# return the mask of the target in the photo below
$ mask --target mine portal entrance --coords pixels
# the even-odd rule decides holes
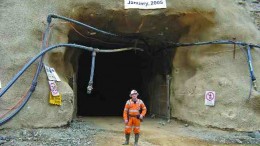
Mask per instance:
[[[133,51],[135,50],[113,53],[97,53],[96,60],[93,84],[93,89],[91,94],[87,94],[87,88],[90,77],[91,67],[91,58],[92,60],[91,52],[85,51],[68,52],[67,54],[78,54],[76,55],[71,55],[71,61],[74,67],[76,74],[73,80],[76,87],[72,86],[75,94],[75,110],[76,115],[81,116],[121,116],[123,111],[124,106],[127,100],[130,99],[129,94],[132,89],[136,89],[139,93],[139,98],[143,100],[148,109],[148,114],[153,114],[164,117],[169,117],[169,93],[167,83],[166,76],[171,74],[172,66],[172,59],[174,52],[159,40],[142,38],[142,36],[146,36],[149,34],[123,34],[129,38],[136,37],[136,39],[123,39],[120,37],[113,37],[95,34],[94,38],[83,37],[83,34],[79,35],[73,28],[69,33],[69,43],[73,43],[100,49],[115,49],[133,47],[141,48],[145,51]]]
[[[130,90],[135,89],[139,92],[139,95],[142,100],[147,103],[147,94],[143,87],[143,82],[141,58],[140,55],[133,51],[125,51],[127,52],[111,53],[98,53],[96,57],[96,63],[94,77],[93,89],[91,94],[87,94],[87,88],[90,75],[91,61],[91,52],[82,52],[79,58],[77,78],[77,115],[84,116],[121,116],[126,100],[130,99],[129,94]]]

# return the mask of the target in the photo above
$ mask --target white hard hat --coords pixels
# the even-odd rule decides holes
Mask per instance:
[[[131,95],[135,94],[139,95],[137,91],[135,90],[133,90],[131,91],[129,96],[131,97]]]

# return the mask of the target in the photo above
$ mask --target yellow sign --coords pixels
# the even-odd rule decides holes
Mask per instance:
[[[59,105],[63,104],[62,103],[62,97],[60,93],[58,96],[53,96],[51,92],[50,91],[50,95],[49,102],[50,104]]]

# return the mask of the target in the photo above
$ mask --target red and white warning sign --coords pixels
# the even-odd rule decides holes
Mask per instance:
[[[216,97],[215,91],[206,91],[205,96],[205,105],[210,106],[214,106],[215,105],[215,101]]]
[[[59,96],[60,94],[57,88],[57,86],[55,82],[56,81],[49,81],[49,84],[51,92],[53,96]]]

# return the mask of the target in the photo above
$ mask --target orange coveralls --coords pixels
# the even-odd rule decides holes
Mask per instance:
[[[147,110],[145,105],[141,99],[137,99],[136,103],[133,102],[132,99],[131,99],[126,102],[125,107],[123,112],[123,116],[124,120],[128,120],[128,122],[125,127],[125,134],[130,134],[133,127],[134,134],[139,134],[140,132],[140,119],[137,118],[138,115],[140,115],[140,110],[142,109],[142,111],[141,115],[144,117],[146,113]]]

